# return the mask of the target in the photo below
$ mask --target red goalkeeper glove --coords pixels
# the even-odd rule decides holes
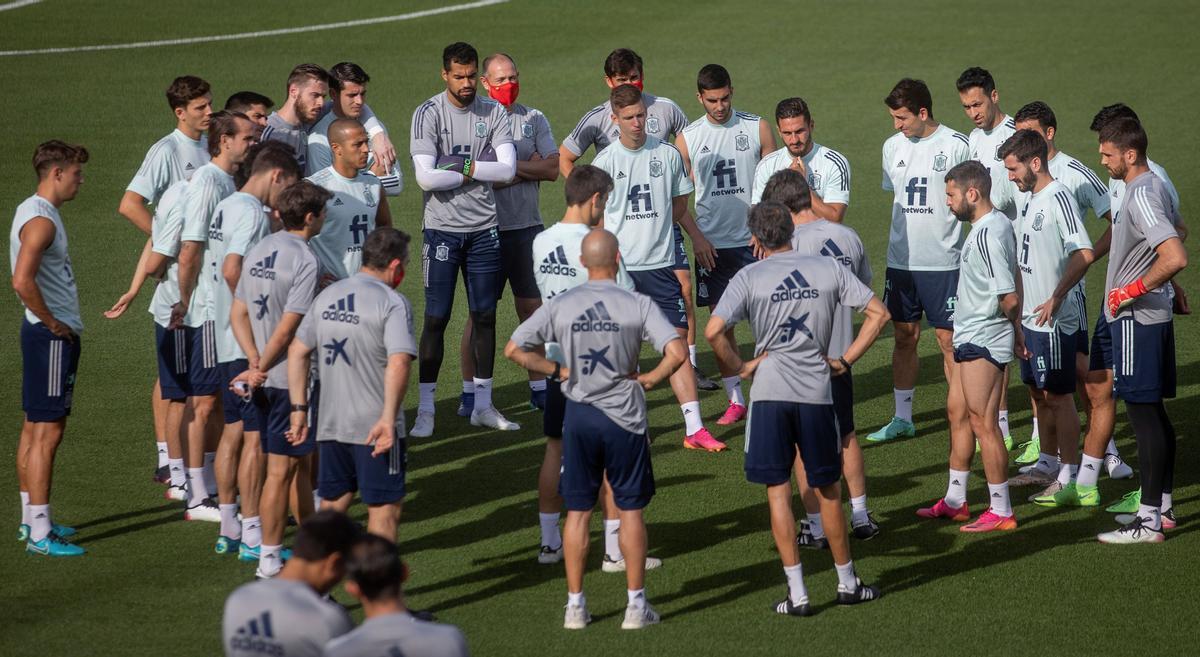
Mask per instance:
[[[1114,318],[1126,307],[1132,303],[1134,299],[1149,292],[1141,278],[1132,283],[1123,287],[1110,290],[1107,299],[1107,306],[1110,316]]]

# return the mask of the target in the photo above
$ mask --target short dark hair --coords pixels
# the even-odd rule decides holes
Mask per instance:
[[[372,231],[365,240],[362,251],[362,265],[367,268],[374,269],[385,269],[391,261],[397,259],[406,264],[408,260],[408,249],[411,237],[406,233],[388,226],[381,226]]]
[[[953,182],[964,189],[975,188],[982,198],[990,198],[991,184],[991,179],[989,171],[983,164],[976,160],[968,160],[960,163],[951,168],[945,175],[944,182]],[[1031,130],[1019,131],[1033,134],[1045,146],[1045,140]]]
[[[274,170],[279,170],[285,175],[299,178],[303,177],[303,171],[295,157],[292,148],[283,142],[272,140],[255,144],[250,150],[241,168],[248,169],[251,176]]]
[[[610,105],[614,111],[628,107],[643,101],[643,93],[636,86],[629,84],[624,84],[613,88],[610,94]]]
[[[310,63],[306,63],[298,65],[292,69],[288,77],[285,89],[295,85],[300,85],[309,80],[328,83],[330,79],[329,73],[322,67],[316,64]]]
[[[185,75],[175,78],[165,92],[167,100],[171,109],[185,108],[193,100],[211,93],[211,88],[208,82],[196,76]]]
[[[985,94],[990,94],[994,91],[996,87],[994,79],[988,70],[978,67],[972,67],[965,70],[959,77],[956,82],[956,87],[959,92],[963,92],[976,87],[981,88]]]
[[[1139,162],[1145,157],[1148,146],[1148,137],[1140,122],[1131,118],[1123,117],[1109,121],[1099,130],[1099,142],[1112,144],[1121,150],[1134,150],[1137,154]]]
[[[1017,131],[1000,146],[997,154],[1002,160],[1012,154],[1019,162],[1028,163],[1035,157],[1041,159],[1044,167],[1048,166],[1048,145],[1042,135],[1031,129],[1023,129]]]
[[[726,68],[718,64],[708,64],[701,68],[697,77],[697,88],[699,92],[710,90],[732,87],[731,78]]]
[[[1090,126],[1091,131],[1099,132],[1107,123],[1119,118],[1129,118],[1141,122],[1135,111],[1127,105],[1123,103],[1117,103],[1103,107],[1095,116]]]
[[[330,87],[332,91],[341,91],[345,83],[352,83],[361,85],[365,85],[370,79],[369,75],[357,64],[350,62],[342,62],[333,66],[329,71],[330,76],[329,81]]]
[[[799,213],[811,208],[811,188],[803,174],[791,169],[782,169],[771,175],[763,189],[762,200],[783,204],[791,213]]]
[[[481,64],[481,69],[485,75],[491,62],[497,59],[502,58],[506,59],[516,66],[515,59],[507,53],[503,52],[496,52],[484,58]]]
[[[246,113],[255,105],[260,105],[268,109],[274,107],[274,102],[267,96],[251,91],[240,91],[230,96],[225,103],[224,109],[237,112]]]
[[[304,227],[306,215],[311,214],[319,217],[327,202],[333,198],[333,194],[327,190],[305,179],[301,179],[283,190],[276,202],[274,208],[278,213],[285,230],[298,230]]]
[[[804,117],[810,125],[812,121],[809,107],[804,99],[800,97],[792,97],[781,100],[777,105],[775,111],[776,122],[790,118]]]
[[[750,208],[748,216],[748,228],[761,247],[772,250],[779,249],[790,242],[794,232],[794,225],[788,208],[781,203],[774,201],[763,201]]]
[[[1055,114],[1048,104],[1042,101],[1034,101],[1022,106],[1014,116],[1014,122],[1019,123],[1033,120],[1037,121],[1043,129],[1052,128],[1057,129],[1057,122]]]
[[[73,163],[84,164],[89,160],[89,151],[81,145],[69,144],[59,140],[51,140],[39,144],[34,153],[32,163],[39,180],[41,180],[55,167],[65,168]]]
[[[916,79],[904,78],[898,82],[884,100],[885,104],[892,110],[907,109],[915,115],[923,108],[927,110],[930,118],[933,118],[932,97],[928,87],[924,81]]]
[[[456,63],[462,65],[476,64],[478,61],[478,55],[476,49],[468,43],[462,42],[455,42],[445,47],[443,51],[443,70],[450,71],[452,64]]]
[[[385,538],[368,533],[351,549],[346,562],[346,577],[357,585],[363,596],[369,601],[392,599],[399,599],[402,589],[402,584],[405,577],[405,568],[395,544]]]
[[[211,115],[207,139],[207,150],[211,157],[219,156],[221,138],[227,136],[231,137],[237,134],[238,128],[238,120],[251,121],[244,113],[222,110]]]
[[[617,75],[631,72],[636,70],[640,76],[644,73],[642,58],[633,50],[625,48],[618,48],[611,52],[606,58],[604,64],[604,70],[605,76],[611,78]]]
[[[330,510],[324,510],[314,513],[302,522],[293,540],[293,557],[306,561],[319,561],[339,553],[345,559],[352,547],[360,541],[363,533],[362,528],[346,514]]]
[[[565,198],[567,206],[577,206],[586,202],[597,193],[604,194],[610,192],[613,188],[613,182],[611,176],[604,170],[591,165],[580,165],[575,167],[565,181]]]

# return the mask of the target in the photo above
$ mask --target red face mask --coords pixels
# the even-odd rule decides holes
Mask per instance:
[[[405,270],[402,266],[397,268],[397,269],[393,276],[392,283],[392,288],[398,288],[401,284],[405,276]]]
[[[507,108],[515,102],[519,94],[519,82],[508,82],[503,84],[494,86],[489,85],[489,96]]]
[[[628,83],[636,87],[639,91],[643,91],[644,80],[640,78],[634,82]]]

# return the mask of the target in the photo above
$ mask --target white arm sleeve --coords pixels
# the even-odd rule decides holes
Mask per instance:
[[[493,162],[485,162],[474,159],[472,175],[474,179],[489,182],[506,182],[512,179],[516,173],[516,152],[513,143],[503,143],[496,148],[497,161]]]
[[[420,188],[426,192],[450,190],[461,186],[465,179],[462,174],[446,170],[440,170],[436,168],[436,158],[430,154],[417,154],[412,156],[417,183]]]

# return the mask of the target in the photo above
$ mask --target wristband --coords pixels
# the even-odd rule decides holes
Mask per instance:
[[[1144,283],[1143,279],[1139,278],[1132,283],[1124,287],[1123,289],[1132,299],[1146,294],[1148,291]]]
[[[561,363],[555,361],[555,367],[553,373],[548,377],[550,381],[555,382],[561,382]]]
[[[845,360],[844,356],[838,358],[838,360],[846,369],[848,372],[851,368],[851,367],[850,363]]]

